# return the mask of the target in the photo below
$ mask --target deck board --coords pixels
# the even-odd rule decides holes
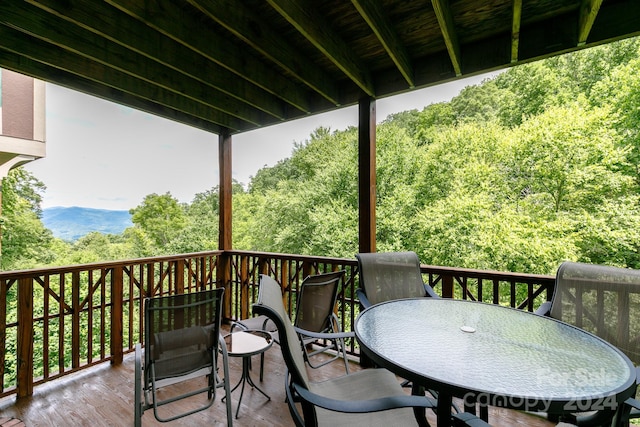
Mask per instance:
[[[27,427],[72,426],[133,426],[133,412],[134,354],[127,354],[122,365],[103,364],[43,385],[35,387],[33,396],[21,399],[11,396],[0,399],[0,419],[13,417],[23,421]],[[266,354],[264,380],[260,385],[271,397],[270,402],[258,392],[249,388],[245,389],[238,420],[234,418],[234,425],[240,427],[293,426],[284,395],[285,369],[278,346],[274,345]],[[151,410],[144,412],[143,426],[222,426],[226,424],[225,405],[218,400],[210,409],[170,423],[161,423],[156,421]],[[556,425],[533,415],[497,408],[489,408],[490,423],[496,427],[526,426],[531,427],[548,427]],[[312,379],[316,380],[344,374],[344,366],[338,361],[317,370],[309,369]],[[235,385],[241,373],[241,362],[239,358],[231,358],[230,365],[231,386]],[[252,377],[258,382],[258,366],[259,358],[255,355]],[[234,413],[240,391],[236,390],[231,396]],[[431,424],[435,426],[435,417],[429,412],[428,417]],[[353,362],[349,368],[355,371],[361,368]]]

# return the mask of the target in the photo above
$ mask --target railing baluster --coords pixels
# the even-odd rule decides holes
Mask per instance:
[[[72,346],[71,350],[72,354],[72,368],[75,369],[80,366],[80,272],[76,271],[72,273],[72,305],[71,303],[72,311],[72,337],[71,342]]]

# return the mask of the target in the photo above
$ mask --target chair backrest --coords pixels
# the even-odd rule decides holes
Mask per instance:
[[[277,328],[281,348],[284,360],[290,375],[293,382],[307,388],[309,380],[306,370],[303,352],[301,345],[300,339],[286,311],[282,298],[282,293],[280,285],[273,279],[266,275],[261,275],[259,294],[257,303],[253,305],[253,310],[256,314],[265,315],[271,319],[275,324]]]
[[[184,375],[212,365],[215,361],[211,359],[218,351],[211,351],[218,348],[221,317],[222,296],[224,292],[223,288],[198,292],[145,299],[144,311],[145,319],[144,344],[146,348],[145,355],[145,378],[153,364],[156,380]]]
[[[567,322],[600,337],[614,345],[627,355],[636,365],[640,364],[640,271],[615,267],[571,262],[563,262],[557,272],[555,289],[550,312],[551,317]]]
[[[336,303],[339,282],[344,275],[344,270],[340,271],[308,276],[305,278],[300,287],[297,301],[294,325],[305,330],[315,332],[321,332],[329,330],[332,328],[333,311]]]
[[[360,285],[369,300],[373,304],[396,299],[426,296],[423,279],[421,274],[419,258],[415,252],[387,252],[383,253],[360,253],[355,255],[358,261],[360,280]]]

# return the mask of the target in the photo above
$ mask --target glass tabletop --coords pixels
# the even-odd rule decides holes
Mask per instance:
[[[356,322],[355,331],[359,342],[385,367],[412,380],[423,380],[426,386],[439,385],[453,392],[470,391],[496,396],[522,397],[533,400],[564,401],[615,395],[630,390],[635,383],[635,371],[629,359],[608,343],[571,325],[523,311],[484,303],[445,299],[420,298],[387,302],[369,308],[361,313]],[[519,406],[509,403],[503,406]]]

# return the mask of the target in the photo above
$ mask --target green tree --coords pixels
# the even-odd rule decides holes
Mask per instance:
[[[41,211],[41,194],[46,188],[44,184],[23,168],[19,167],[10,171],[7,177],[2,180],[2,224],[2,254],[0,263],[3,270],[31,268],[49,263],[55,258],[55,254],[50,250],[53,239],[51,232],[45,228],[40,219]]]
[[[139,228],[147,234],[158,250],[162,253],[169,251],[168,244],[177,236],[182,232],[186,225],[186,219],[184,209],[176,199],[168,192],[162,195],[154,194],[147,195],[141,204],[129,211],[132,216],[132,221],[135,227]]]

